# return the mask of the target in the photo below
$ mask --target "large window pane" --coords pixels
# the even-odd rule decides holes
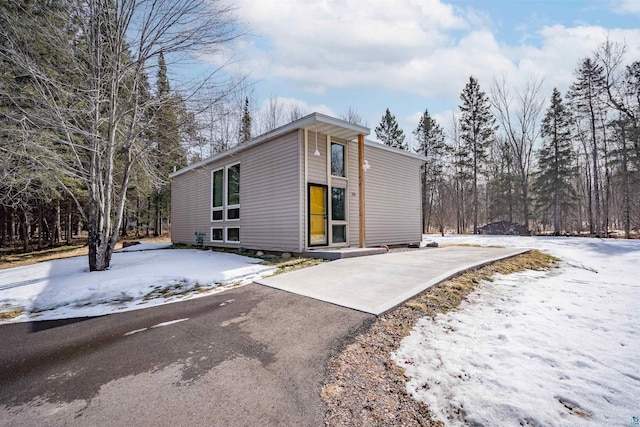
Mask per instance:
[[[332,188],[332,220],[345,220],[346,218],[345,190],[344,188]]]
[[[221,207],[223,204],[223,170],[221,169],[213,172],[212,201],[212,207]]]
[[[333,243],[345,243],[346,241],[346,225],[333,225],[332,228],[332,239]]]
[[[240,187],[240,164],[236,164],[228,168],[228,188],[227,205],[235,205],[240,204],[240,199],[239,195]]]
[[[227,228],[227,241],[232,242],[239,242],[239,228]]]
[[[344,146],[336,143],[331,143],[331,175],[341,177],[345,177],[345,167],[344,150]]]
[[[211,231],[211,240],[214,241],[223,241],[223,229],[221,228],[212,228]]]

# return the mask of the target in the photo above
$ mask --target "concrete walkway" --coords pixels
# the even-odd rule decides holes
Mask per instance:
[[[476,268],[501,259],[508,258],[528,251],[524,249],[476,247],[444,247],[336,260],[332,262],[260,280],[256,283],[372,314],[380,315],[434,285],[466,270]]]

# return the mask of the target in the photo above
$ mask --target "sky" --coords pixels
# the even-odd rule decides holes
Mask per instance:
[[[458,111],[460,93],[472,75],[478,79],[482,90],[489,93],[494,78],[506,78],[511,89],[521,88],[528,79],[535,77],[543,79],[542,93],[547,99],[555,86],[564,94],[572,82],[578,61],[589,55],[609,37],[612,41],[627,43],[627,62],[640,59],[640,0],[357,0],[341,1],[319,0],[237,0],[233,2],[237,19],[246,29],[247,35],[237,40],[225,55],[202,57],[203,61],[213,64],[230,61],[227,71],[248,75],[253,83],[253,110],[259,110],[269,98],[280,98],[283,104],[298,104],[308,112],[317,111],[338,117],[352,107],[363,117],[372,132],[388,107],[408,136],[416,126],[420,116],[427,109],[446,129],[453,111]]]

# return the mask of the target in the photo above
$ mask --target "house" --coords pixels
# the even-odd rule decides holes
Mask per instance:
[[[425,158],[415,154],[391,148],[363,138],[370,133],[368,128],[318,113],[313,113],[228,150],[177,171],[171,174],[171,234],[173,243],[201,244],[211,246],[301,253],[318,248],[369,247],[419,242],[422,233],[420,170]]]

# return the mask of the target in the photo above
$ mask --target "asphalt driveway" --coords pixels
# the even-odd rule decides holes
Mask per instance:
[[[144,425],[165,426],[246,426],[251,425],[322,426],[325,409],[320,397],[321,384],[329,358],[347,340],[373,320],[374,316],[259,285],[249,285],[204,298],[152,308],[95,318],[75,320],[26,323],[0,326],[0,426],[84,426],[89,425],[112,426]]]

